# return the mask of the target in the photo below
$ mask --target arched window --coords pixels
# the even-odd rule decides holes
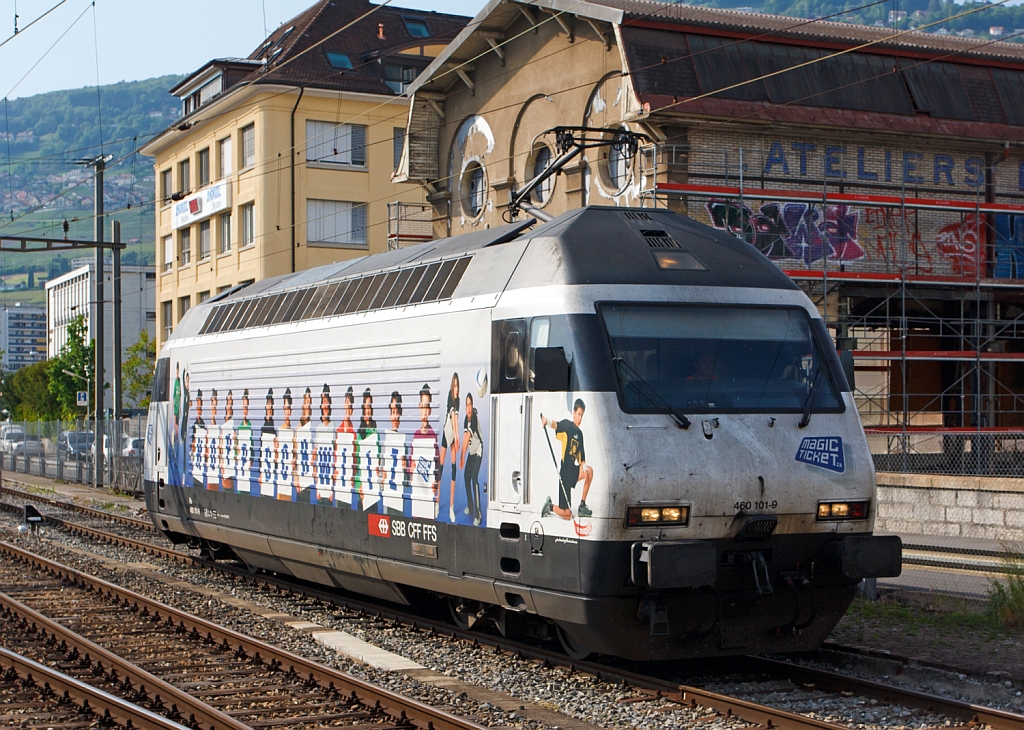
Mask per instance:
[[[477,161],[468,166],[464,175],[465,208],[468,217],[477,217],[483,211],[485,200],[485,177],[483,168]]]
[[[625,186],[628,179],[630,158],[626,157],[623,150],[614,145],[609,148],[608,159],[608,168],[609,180],[612,186],[616,190],[620,190]]]
[[[552,159],[551,149],[544,145],[535,149],[531,179],[534,179],[550,166]],[[553,185],[553,180],[550,176],[535,187],[531,195],[532,199],[535,204],[542,204],[546,202],[550,196]]]

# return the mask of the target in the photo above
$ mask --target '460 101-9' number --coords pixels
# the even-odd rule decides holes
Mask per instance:
[[[775,509],[779,506],[777,500],[773,500],[769,501],[737,501],[734,505],[734,509],[739,512],[746,511],[753,509]]]

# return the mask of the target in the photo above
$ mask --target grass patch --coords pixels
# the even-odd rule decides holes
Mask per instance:
[[[965,631],[990,633],[999,628],[1000,623],[987,607],[986,602],[967,598],[909,591],[896,591],[883,594],[877,601],[869,601],[858,596],[851,605],[848,614],[851,618],[860,619],[876,625],[898,627],[911,636],[928,631]]]
[[[989,593],[989,611],[1003,625],[1013,628],[1024,628],[1024,552],[1019,548],[1004,545],[1005,552],[1001,558],[1006,572],[1005,577],[993,580]]]

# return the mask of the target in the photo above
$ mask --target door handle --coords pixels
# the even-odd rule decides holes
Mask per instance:
[[[512,473],[512,485],[514,490],[518,493],[520,492],[521,480],[521,472],[518,470],[514,470]]]

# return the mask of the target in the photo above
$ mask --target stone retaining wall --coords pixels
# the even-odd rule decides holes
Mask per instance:
[[[879,472],[877,476],[878,488],[878,504],[875,523],[875,532],[987,539],[1024,543],[1024,479],[941,476]]]

